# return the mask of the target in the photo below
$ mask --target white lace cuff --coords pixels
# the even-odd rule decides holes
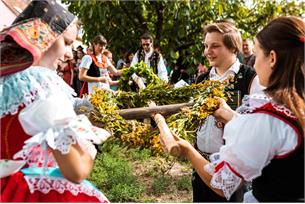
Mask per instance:
[[[93,126],[85,115],[79,115],[72,119],[65,125],[60,125],[52,127],[45,131],[41,132],[26,140],[22,150],[18,152],[14,155],[14,158],[21,158],[25,160],[29,161],[32,156],[34,147],[40,146],[42,149],[47,150],[47,144],[50,148],[58,150],[63,154],[67,154],[71,145],[78,143],[82,149],[86,151],[91,155],[92,159],[94,159],[96,152],[94,145],[92,143],[100,144],[110,137],[110,133],[103,129]]]
[[[210,183],[213,188],[221,189],[223,192],[227,200],[229,200],[232,194],[237,190],[240,185],[242,181],[242,179],[233,169],[229,164],[223,161],[218,164],[219,165],[214,166],[214,164],[210,163],[204,166],[205,171],[212,175],[212,178]],[[213,172],[212,174],[213,170],[214,168],[214,174]]]

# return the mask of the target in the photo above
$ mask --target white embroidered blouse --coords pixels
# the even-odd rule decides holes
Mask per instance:
[[[29,186],[31,192],[38,190],[47,194],[52,189],[61,192],[69,189],[75,196],[80,192],[99,197],[101,200],[105,200],[105,196],[91,185],[75,184],[68,181],[61,176],[54,158],[49,148],[54,150],[58,150],[63,154],[69,153],[70,145],[78,143],[83,150],[88,152],[94,160],[96,153],[96,149],[92,143],[99,144],[107,139],[111,134],[105,130],[93,126],[85,115],[76,115],[73,105],[75,102],[80,103],[73,96],[74,90],[69,86],[52,70],[47,68],[33,66],[21,72],[0,78],[1,82],[0,91],[2,95],[2,100],[0,106],[1,118],[8,114],[17,114],[20,106],[26,106],[19,113],[18,118],[21,125],[25,132],[32,137],[24,142],[23,148],[13,156],[15,160],[0,160],[0,177],[6,177],[20,170],[26,164],[30,165],[25,171],[25,178]],[[90,182],[84,181],[87,184]]]
[[[294,129],[279,119],[267,114],[259,113],[255,113],[251,114],[241,114],[235,117],[225,126],[224,133],[225,144],[220,149],[219,153],[211,155],[212,162],[203,168],[212,175],[211,184],[214,188],[222,189],[226,198],[229,199],[230,197],[239,186],[241,184],[242,178],[247,181],[249,181],[261,175],[263,168],[268,165],[275,156],[283,155],[295,149],[298,143],[298,136]],[[250,112],[255,108],[263,105],[273,100],[262,94],[256,94],[244,99],[243,104],[237,111],[245,113]],[[244,202],[258,202],[250,191],[244,198]],[[287,108],[271,103],[278,111],[284,111],[289,114],[293,114]]]

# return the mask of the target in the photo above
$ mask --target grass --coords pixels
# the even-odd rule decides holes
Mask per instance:
[[[96,157],[92,173],[89,179],[91,181],[104,193],[111,202],[191,202],[191,165],[187,162],[181,162],[171,157],[155,157],[149,149],[128,149],[119,142],[113,140],[109,140],[99,147],[101,152]]]
[[[158,195],[163,194],[161,193],[168,192],[166,191],[171,184],[172,182],[170,181],[172,181],[170,177],[162,175],[163,176],[158,177],[154,177],[153,180],[152,186],[153,192],[153,194]]]
[[[177,183],[177,189],[180,190],[189,190],[193,187],[192,186],[191,180],[189,175],[185,176],[183,176],[177,180],[176,185]]]

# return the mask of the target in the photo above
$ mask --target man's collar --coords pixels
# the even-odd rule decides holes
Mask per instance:
[[[146,56],[150,56],[153,52],[154,49],[152,47],[149,52],[146,52],[143,50]]]
[[[225,75],[229,72],[234,72],[236,75],[239,71],[240,67],[241,63],[240,63],[239,59],[236,59],[235,63],[232,64],[229,69],[225,72],[224,76],[227,76]],[[216,75],[219,75],[216,72],[216,68],[214,67],[213,66],[210,72],[210,78],[212,78]]]

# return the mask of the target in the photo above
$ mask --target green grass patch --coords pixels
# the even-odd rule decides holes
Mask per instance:
[[[177,187],[178,190],[186,190],[190,191],[192,189],[191,176],[189,175],[185,175],[187,176],[182,176],[180,179],[179,177],[176,183]]]
[[[144,203],[163,202],[182,202],[191,201],[191,168],[189,164],[183,162],[177,161],[171,157],[163,157],[153,156],[152,152],[148,149],[128,148],[116,140],[111,139],[104,143],[99,147],[100,153],[98,153],[94,163],[94,167],[89,179],[88,179],[100,189],[111,202],[140,202]],[[175,162],[179,163],[179,165],[175,167],[174,174],[169,173]]]
[[[127,150],[123,148],[116,144],[112,145],[112,149],[108,149],[109,146],[107,144],[99,149],[103,152],[100,154],[96,158],[93,170],[89,179],[100,189],[101,189],[108,198],[110,200],[113,202],[136,201],[140,197],[144,190],[144,187],[138,182],[137,178],[133,173],[133,167],[126,158],[125,154]]]
[[[162,176],[153,178],[152,188],[153,192],[153,194],[157,194],[158,195],[162,193],[167,192],[166,190],[172,183],[172,181],[170,177],[163,175]]]
[[[143,149],[137,148],[135,149],[129,149],[128,151],[130,155],[133,160],[141,161],[142,162],[152,157],[152,153],[150,149]]]

